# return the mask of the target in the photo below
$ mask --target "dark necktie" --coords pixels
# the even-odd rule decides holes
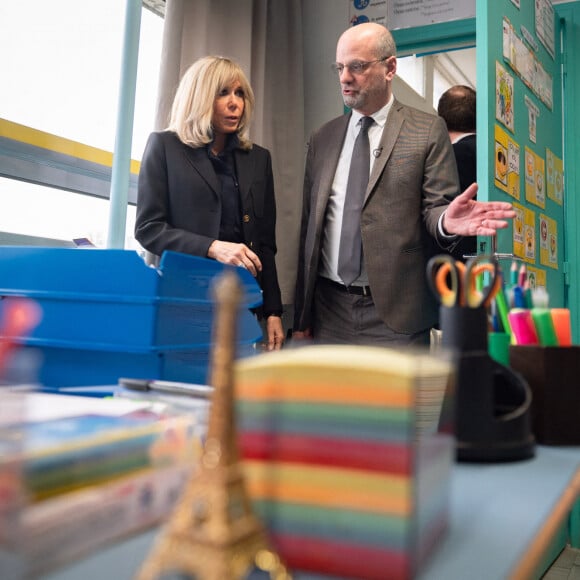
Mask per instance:
[[[355,142],[352,155],[344,205],[341,235],[339,248],[338,273],[344,284],[348,286],[359,277],[361,271],[362,247],[360,224],[361,213],[369,178],[370,162],[370,150],[368,134],[368,130],[374,121],[372,117],[362,117],[361,122],[361,127]]]

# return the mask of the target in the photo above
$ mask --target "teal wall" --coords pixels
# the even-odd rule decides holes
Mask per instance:
[[[514,77],[516,114],[513,138],[520,146],[520,203],[536,213],[536,246],[539,242],[538,215],[542,212],[558,222],[558,270],[541,265],[537,246],[535,263],[529,265],[545,271],[552,306],[565,306],[571,309],[574,342],[580,344],[580,236],[577,225],[580,221],[580,174],[580,147],[577,143],[580,132],[580,115],[576,104],[580,102],[580,60],[571,56],[580,54],[580,0],[555,4],[557,57],[552,59],[539,40],[536,55],[553,76],[553,107],[551,111],[529,90],[502,59],[502,21],[504,14],[511,20],[520,38],[522,23],[534,36],[535,30],[532,1],[522,1],[520,11],[508,0],[496,2],[477,2],[477,18],[393,31],[401,55],[445,50],[475,43],[477,50],[478,130],[478,180],[480,187],[479,199],[515,200],[494,185],[495,133],[495,61],[499,60]],[[561,207],[547,198],[545,209],[525,203],[524,150],[526,145],[545,159],[545,147],[549,147],[556,155],[564,159],[564,174],[565,180],[564,203]],[[528,136],[527,108],[523,101],[525,95],[534,102],[540,111],[536,144],[530,142]],[[497,236],[496,250],[511,253],[513,246],[513,231],[511,227]],[[489,252],[491,244],[490,238],[481,238]],[[563,53],[559,55],[560,33],[562,37]]]
[[[580,345],[580,234],[577,227],[580,222],[580,148],[579,144],[580,128],[580,60],[575,55],[580,54],[580,0],[558,5],[555,11],[562,21],[564,53],[563,58],[564,82],[564,147],[566,196],[564,209],[565,213],[566,247],[566,275],[568,283],[566,301],[571,311],[573,336],[573,342]]]
[[[527,265],[544,273],[551,306],[560,307],[565,306],[565,233],[564,206],[549,198],[547,191],[547,147],[559,158],[563,158],[562,128],[563,124],[559,39],[560,20],[555,17],[555,57],[551,56],[536,34],[534,2],[522,2],[519,9],[509,0],[499,2],[478,2],[476,16],[477,52],[478,136],[478,181],[480,188],[480,199],[514,202],[533,213],[534,217],[535,242],[534,256],[520,255]],[[535,47],[524,42],[546,72],[552,76],[553,104],[551,110],[522,79],[503,56],[503,19],[508,18],[518,38],[525,38],[523,28],[527,30],[535,41]],[[520,196],[516,199],[495,185],[495,126],[500,127],[519,147],[519,174]],[[513,129],[508,128],[496,118],[496,62],[500,64],[513,80]],[[525,172],[525,147],[544,160],[544,195],[545,201],[543,206],[526,199]],[[546,215],[557,223],[557,268],[541,262],[540,241],[540,214]],[[514,252],[513,233],[514,223],[497,234],[497,250],[502,253]],[[528,110],[526,99],[532,102],[538,110],[535,142],[529,137]],[[501,263],[504,271],[511,265],[507,260]]]

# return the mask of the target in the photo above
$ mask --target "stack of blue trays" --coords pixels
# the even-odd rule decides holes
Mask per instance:
[[[119,377],[128,377],[206,383],[211,346],[214,308],[212,285],[216,277],[230,268],[212,260],[166,251],[158,269],[149,267],[135,251],[117,250],[23,247],[0,247],[0,296],[5,304],[16,296],[34,299],[42,309],[42,321],[27,335],[13,338],[24,350],[33,349],[41,353],[38,382],[44,386],[51,387],[116,384]],[[261,339],[261,329],[251,310],[262,303],[261,289],[247,270],[236,268],[243,290],[243,298],[239,309],[237,341],[237,356],[241,358],[255,353],[255,343]]]

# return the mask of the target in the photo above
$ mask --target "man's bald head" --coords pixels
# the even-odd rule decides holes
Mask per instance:
[[[338,46],[344,43],[359,45],[365,45],[371,49],[374,54],[375,58],[380,58],[394,56],[396,55],[396,45],[391,33],[387,28],[382,25],[375,23],[361,23],[346,30],[340,37],[338,41]]]

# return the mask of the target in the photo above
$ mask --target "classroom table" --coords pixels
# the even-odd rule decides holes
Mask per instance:
[[[451,480],[450,509],[450,527],[444,539],[416,576],[419,580],[501,580],[512,578],[528,580],[541,577],[569,540],[577,547],[580,543],[580,448],[538,446],[534,459],[504,463],[478,464],[460,463],[453,466]],[[46,580],[100,580],[107,578],[118,580],[131,580],[151,546],[157,530],[150,530],[117,543],[55,572],[42,577]],[[322,576],[306,574],[295,575],[295,580],[322,580]]]

